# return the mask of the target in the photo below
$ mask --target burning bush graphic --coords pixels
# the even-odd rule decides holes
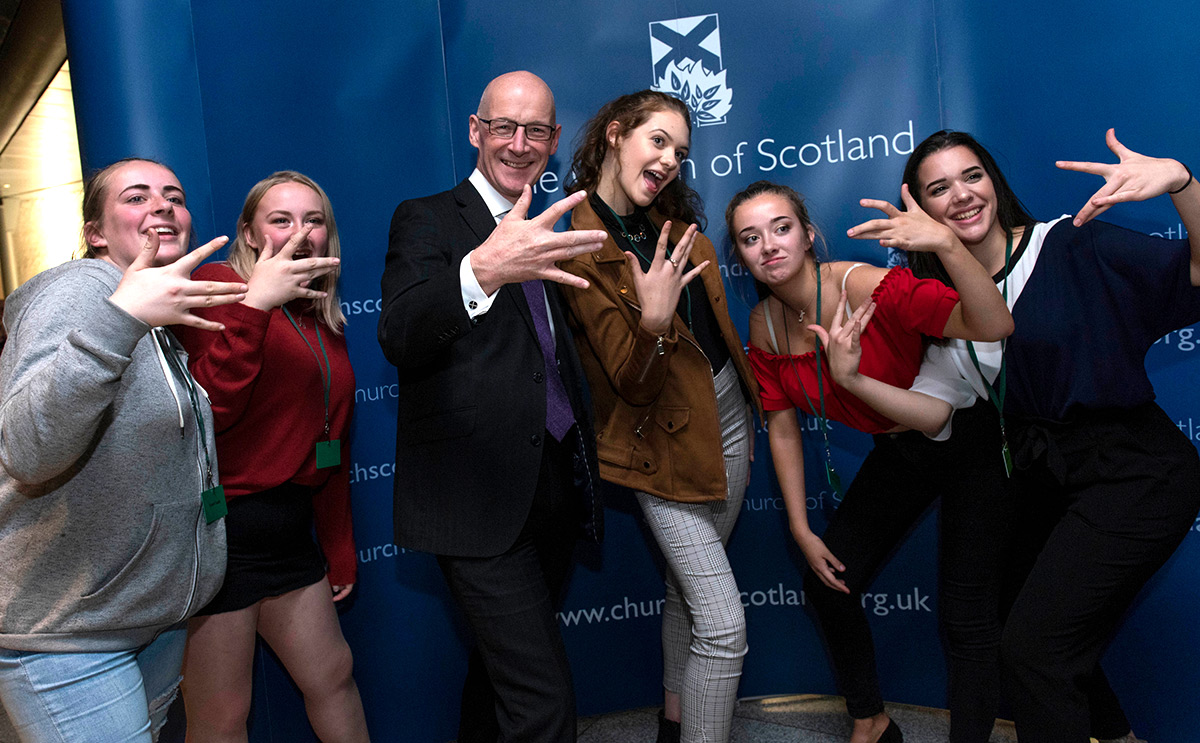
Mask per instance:
[[[685,58],[681,63],[672,61],[656,84],[655,89],[677,96],[689,106],[694,124],[703,126],[723,123],[726,116],[731,109],[732,91],[725,84],[726,71],[722,70],[715,74],[711,74],[698,62]]]

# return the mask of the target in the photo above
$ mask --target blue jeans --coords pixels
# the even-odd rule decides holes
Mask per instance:
[[[152,743],[165,721],[167,709],[177,693],[186,639],[186,625],[182,624],[166,630],[146,647],[128,651],[81,653],[21,651],[0,648],[0,698],[22,741],[42,743],[76,743],[87,741]]]

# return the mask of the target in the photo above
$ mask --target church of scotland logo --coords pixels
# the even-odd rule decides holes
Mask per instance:
[[[726,86],[726,75],[721,54],[719,22],[717,14],[706,15],[651,22],[649,26],[654,89],[680,98],[690,107],[695,125],[702,126],[724,124],[732,102],[732,90]]]

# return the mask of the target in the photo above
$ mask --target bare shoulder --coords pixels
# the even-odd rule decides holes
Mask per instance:
[[[768,300],[763,300],[749,312],[749,343],[761,349],[767,350],[771,348],[765,317],[768,306]]]
[[[869,298],[882,279],[888,274],[888,269],[864,263],[844,262],[838,262],[834,270],[834,277],[839,287],[844,283],[847,293],[847,297],[852,306],[856,307]]]

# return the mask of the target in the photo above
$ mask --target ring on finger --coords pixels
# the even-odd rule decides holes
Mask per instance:
[[[669,259],[672,265],[677,268],[679,264],[678,260],[674,258]]]

